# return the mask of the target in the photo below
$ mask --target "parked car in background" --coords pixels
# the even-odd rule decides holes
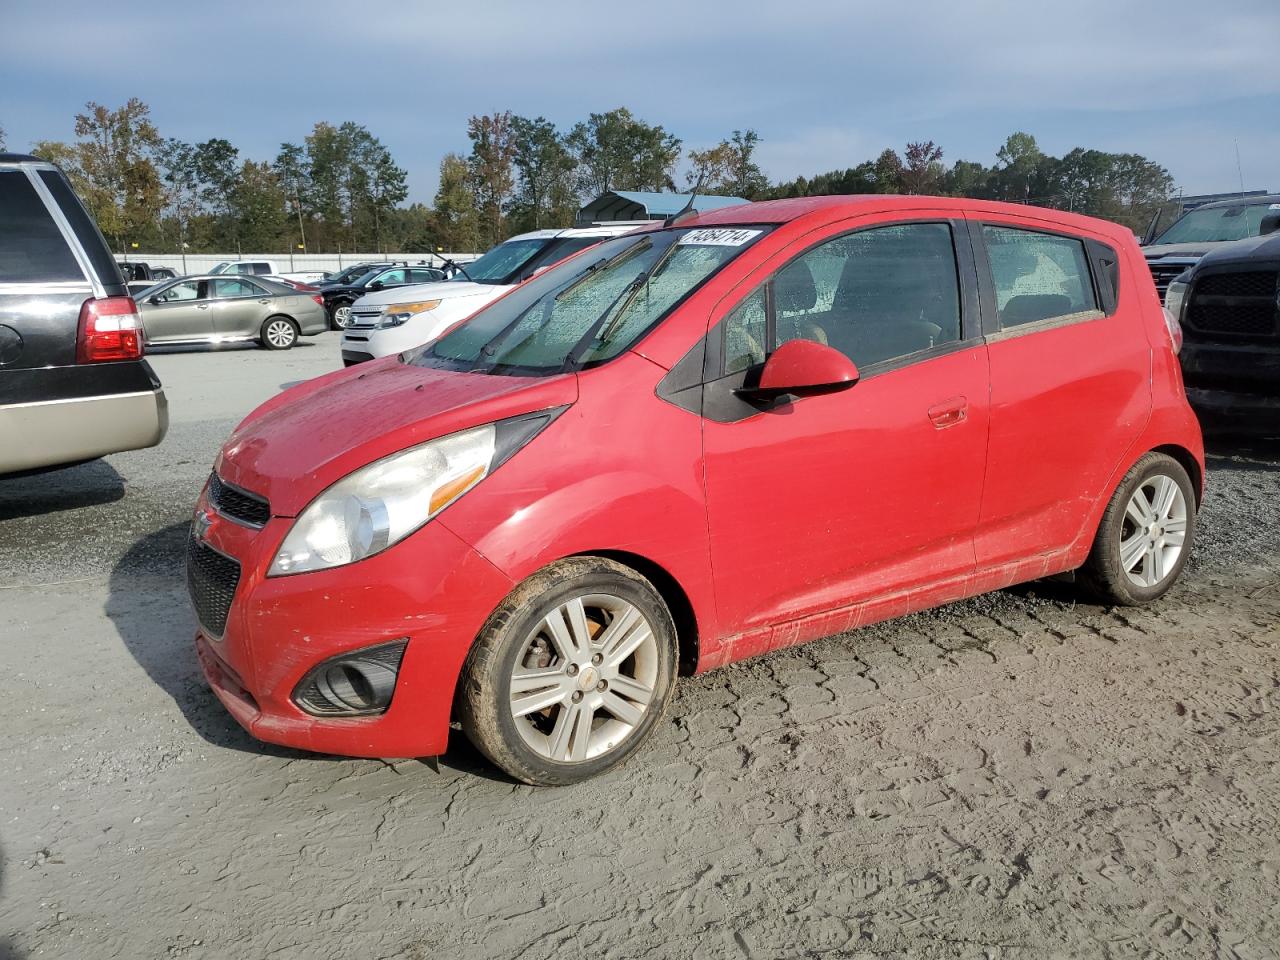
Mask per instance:
[[[295,345],[299,336],[312,336],[327,330],[327,322],[320,294],[300,292],[285,284],[263,277],[223,275],[181,278],[151,288],[139,304],[148,342],[155,344],[204,344],[255,341],[267,349],[288,349]]]
[[[453,721],[507,774],[531,784],[569,784],[617,765],[641,746],[670,703],[675,677],[1016,583],[1071,571],[1107,604],[1151,603],[1175,583],[1193,546],[1204,467],[1200,431],[1182,388],[1173,334],[1131,233],[1114,223],[1034,207],[941,197],[865,195],[788,200],[731,207],[614,238],[535,277],[423,347],[309,381],[269,399],[232,432],[198,501],[187,557],[200,663],[220,702],[257,738],[314,751],[372,757],[423,757],[445,751]]]
[[[220,262],[208,271],[208,275],[243,275],[276,277],[292,279],[310,283],[316,282],[323,278],[323,271],[288,271],[280,269],[280,264],[273,260],[239,260]]]
[[[116,261],[131,295],[135,295],[164,280],[174,278],[178,275],[172,268],[155,266],[139,261]]]
[[[392,261],[368,261],[349,265],[338,271],[324,273],[320,281],[316,281],[318,286],[346,284],[351,282],[372,270],[389,268],[400,264]]]
[[[444,280],[444,272],[436,268],[425,266],[392,265],[372,268],[349,282],[323,284],[320,289],[331,324],[336,329],[344,329],[350,323],[351,304],[367,293]]]
[[[1188,396],[1207,432],[1280,438],[1280,213],[1279,204],[1263,222],[1264,235],[1234,242],[1211,251],[1169,285],[1165,306],[1180,322],[1184,338],[1181,359]]]
[[[1208,253],[1237,241],[1257,237],[1269,231],[1263,225],[1270,224],[1269,230],[1274,230],[1280,216],[1280,193],[1207,203],[1184,214],[1142,250],[1159,291],[1163,297],[1170,282]]]
[[[139,313],[105,241],[63,174],[54,165],[30,156],[0,153],[0,474],[60,466],[160,443],[168,426],[167,404],[160,382],[143,356],[144,344]]]
[[[470,263],[451,265],[455,272],[449,281],[408,289],[370,291],[352,306],[340,345],[345,366],[389,355],[424,343],[544,268],[606,239],[634,231],[637,223],[579,228],[541,230],[513,237]]]

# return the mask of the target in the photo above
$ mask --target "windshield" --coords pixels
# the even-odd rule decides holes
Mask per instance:
[[[209,272],[210,275],[219,275],[225,273],[231,265],[231,262],[224,262],[217,263]]]
[[[1267,204],[1240,205],[1192,210],[1175,222],[1155,243],[1163,244],[1233,241],[1259,235],[1261,222],[1270,208]]]
[[[707,280],[766,233],[767,226],[706,229],[671,229],[616,238],[539,276],[406,359],[420,365],[492,374],[543,375],[592,366],[612,359],[634,344]]]
[[[490,284],[505,284],[511,282],[510,278],[551,242],[552,237],[539,239],[511,240],[499,245],[472,262],[461,264],[462,269],[451,279],[464,282],[471,281]]]
[[[386,267],[379,267],[359,273],[354,280],[347,281],[348,285],[362,287],[366,286],[385,271]]]
[[[366,265],[355,265],[357,266],[348,267],[341,271],[333,274],[328,275],[327,280],[329,282],[348,284],[360,277],[370,272],[370,268]]]

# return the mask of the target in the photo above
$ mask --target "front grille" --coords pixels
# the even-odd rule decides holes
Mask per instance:
[[[238,562],[214,550],[194,537],[189,537],[187,547],[187,575],[189,592],[199,623],[212,635],[219,638],[224,632],[229,610],[239,581],[241,570]]]
[[[1153,262],[1148,264],[1156,287],[1162,301],[1169,285],[1174,279],[1187,270],[1189,265],[1185,263],[1177,264],[1164,264]]]
[[[1194,282],[1184,320],[1188,329],[1206,334],[1233,337],[1272,338],[1277,337],[1280,308],[1277,303],[1277,271],[1244,271],[1231,273],[1215,273],[1200,277]]]
[[[267,500],[224,483],[214,472],[210,478],[208,494],[210,503],[221,514],[231,519],[247,525],[258,527],[265,525],[270,516],[270,508]]]

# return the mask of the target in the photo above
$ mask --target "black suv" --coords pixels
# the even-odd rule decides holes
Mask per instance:
[[[143,356],[144,335],[138,311],[105,241],[62,173],[54,165],[31,156],[0,153],[0,475],[84,462],[110,453],[156,445],[163,437],[168,425],[167,403],[160,383]]]
[[[1181,360],[1189,399],[1207,432],[1280,437],[1280,202],[1268,210],[1261,226],[1262,235],[1229,243],[1207,254],[1170,284],[1165,305],[1181,320],[1184,338]]]
[[[348,283],[320,283],[320,292],[330,319],[331,327],[344,330],[351,322],[351,304],[367,293],[398,286],[435,282],[446,279],[445,273],[439,269],[422,265],[402,265],[375,266]]]

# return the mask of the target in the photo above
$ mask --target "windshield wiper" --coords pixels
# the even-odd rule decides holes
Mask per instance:
[[[606,335],[597,335],[597,332],[611,316],[615,317],[620,315],[630,303],[641,288],[649,281],[650,271],[642,271],[618,294],[592,323],[585,334],[575,345],[568,355],[565,362],[566,367],[577,366],[587,349],[601,343],[607,342],[607,334],[612,332],[612,323],[606,331]],[[622,309],[615,314],[615,310],[626,298]]]
[[[435,254],[441,259],[444,264],[452,266],[466,277],[469,282],[478,282],[473,279],[462,265],[453,259],[442,254]]]

